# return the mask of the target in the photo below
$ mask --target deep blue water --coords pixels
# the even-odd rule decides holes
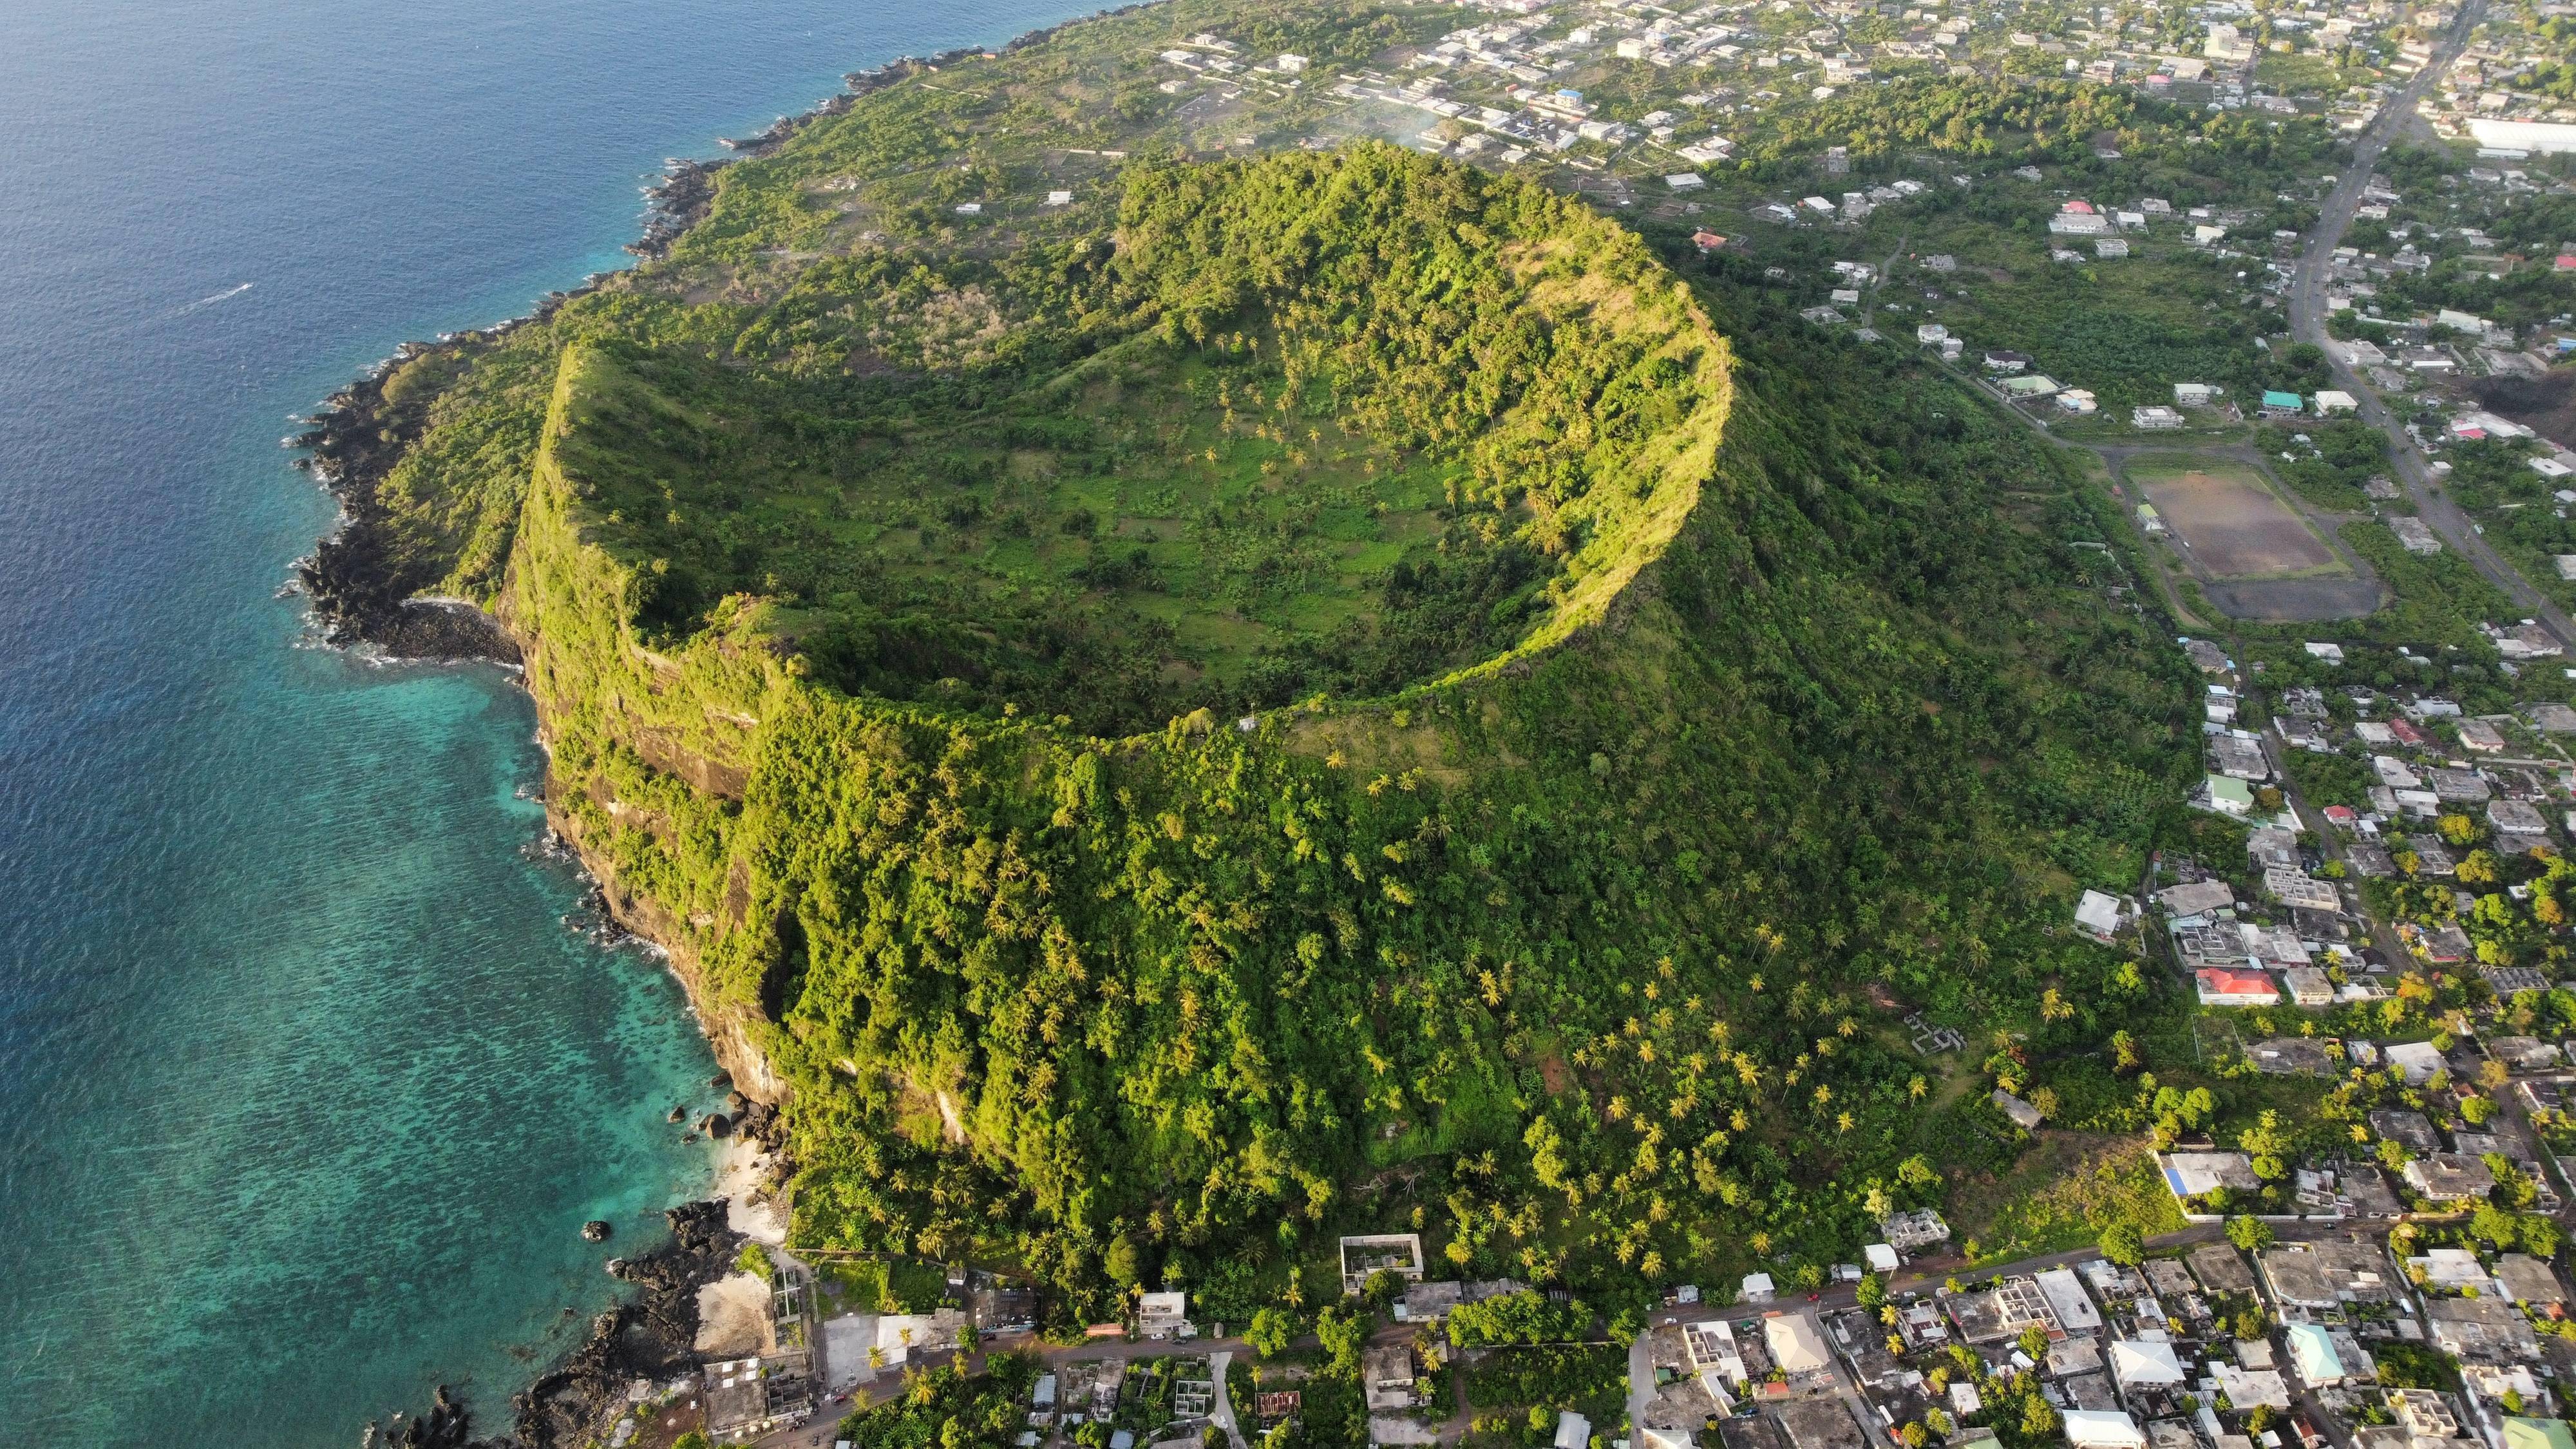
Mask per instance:
[[[706,1104],[710,1062],[675,985],[641,952],[601,950],[561,925],[579,883],[528,851],[541,829],[531,708],[498,671],[386,667],[299,645],[301,608],[273,595],[331,512],[276,446],[288,418],[404,339],[497,320],[622,258],[648,174],[830,93],[844,70],[962,42],[999,40],[1077,8],[1046,0],[89,0],[0,5],[0,1318],[0,1415],[14,1442],[68,1449],[138,1442],[349,1446],[367,1415],[422,1404],[436,1381],[463,1383],[497,1429],[512,1393],[613,1288],[577,1225],[609,1216],[629,1249],[713,1168],[660,1120],[675,1100]]]

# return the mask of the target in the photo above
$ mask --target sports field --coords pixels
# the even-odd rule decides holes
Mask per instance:
[[[2126,471],[2183,542],[2200,573],[2217,580],[2310,577],[2347,573],[2349,569],[2301,518],[2253,470],[2240,464],[2213,462],[2202,464],[2131,465]]]

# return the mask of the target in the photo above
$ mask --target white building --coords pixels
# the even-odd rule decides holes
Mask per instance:
[[[2064,1432],[2069,1443],[2079,1449],[2145,1449],[2148,1439],[2132,1418],[2124,1411],[2067,1410],[2063,1415]]]
[[[2118,897],[2096,890],[2087,889],[2083,892],[2075,912],[2075,924],[2083,933],[2106,944],[2112,941],[2125,923],[2126,914]]]
[[[2109,1365],[2116,1380],[2124,1388],[2178,1384],[2185,1381],[2184,1372],[2169,1342],[2121,1339],[2109,1345]]]
[[[1139,1334],[1148,1338],[1187,1337],[1191,1328],[1186,1319],[1186,1293],[1181,1290],[1143,1293],[1139,1298],[1138,1321]]]

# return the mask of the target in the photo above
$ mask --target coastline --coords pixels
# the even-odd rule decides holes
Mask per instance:
[[[551,770],[544,785],[549,828],[595,883],[594,903],[606,920],[661,949],[734,1092],[734,1115],[693,1125],[726,1142],[715,1192],[666,1210],[671,1241],[634,1259],[610,1258],[606,1270],[642,1291],[594,1318],[589,1338],[510,1399],[512,1426],[506,1434],[475,1440],[473,1408],[440,1383],[427,1413],[366,1421],[362,1443],[371,1449],[553,1449],[604,1434],[639,1378],[661,1383],[694,1369],[700,1288],[727,1275],[743,1242],[786,1243],[788,1209],[772,1195],[793,1174],[777,1112],[787,1088],[741,1026],[710,1010],[697,963],[644,899],[620,889],[605,861],[586,848],[555,797]],[[492,611],[470,600],[425,595],[435,580],[402,578],[388,566],[376,491],[421,432],[391,425],[384,386],[400,365],[435,352],[488,344],[604,286],[620,269],[544,295],[528,313],[424,343],[406,343],[322,403],[286,445],[298,451],[293,464],[332,494],[341,511],[336,527],[296,564],[289,590],[304,594],[323,643],[424,663],[499,662],[525,683],[522,641]],[[647,188],[642,228],[625,250],[646,262],[663,256],[713,205],[717,174],[731,163],[769,153],[817,119],[843,114],[862,97],[904,79],[972,57],[1012,53],[1042,43],[1072,24],[1144,10],[1157,0],[1136,0],[1022,32],[1003,44],[962,46],[844,74],[844,89],[744,140],[718,138],[730,157],[666,159],[663,178]],[[540,707],[540,744],[552,752]]]
[[[546,292],[528,312],[485,326],[444,334],[432,342],[405,342],[302,418],[308,429],[283,441],[298,453],[292,463],[331,493],[342,511],[337,524],[294,569],[293,586],[307,596],[327,641],[336,645],[375,644],[400,657],[423,660],[519,662],[518,646],[486,611],[464,600],[432,600],[420,594],[437,580],[404,578],[388,567],[375,491],[420,434],[389,411],[384,387],[399,366],[436,353],[491,343],[528,324],[545,322],[565,304],[599,290],[620,271],[595,273],[574,287]],[[717,174],[729,165],[773,151],[815,120],[846,113],[859,99],[904,79],[972,57],[1008,54],[1042,43],[1068,26],[1143,10],[1157,0],[1136,0],[1023,32],[1000,45],[956,46],[925,57],[899,56],[873,68],[844,73],[843,89],[747,138],[716,138],[731,155],[707,159],[667,157],[662,178],[644,189],[645,207],[638,237],[622,248],[642,261],[659,259],[706,214],[714,199]]]

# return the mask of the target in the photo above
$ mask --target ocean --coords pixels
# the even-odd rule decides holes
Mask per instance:
[[[676,985],[644,950],[604,947],[579,930],[580,881],[543,853],[533,710],[500,670],[384,664],[308,646],[300,603],[277,592],[333,511],[278,447],[290,419],[403,340],[499,320],[626,257],[645,183],[668,155],[701,154],[837,90],[842,72],[966,42],[997,42],[1073,11],[1041,0],[359,0],[88,0],[0,7],[0,685],[0,1417],[14,1441],[63,1449],[133,1443],[353,1446],[365,1420],[461,1385],[488,1433],[507,1427],[507,1396],[575,1341],[615,1288],[600,1261],[652,1240],[662,1208],[712,1184],[713,1155],[662,1121],[670,1106],[713,1107],[712,1063]],[[579,1239],[590,1217],[617,1225],[606,1248]]]

